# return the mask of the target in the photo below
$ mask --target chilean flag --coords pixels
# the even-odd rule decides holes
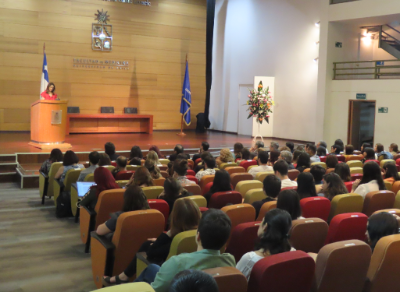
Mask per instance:
[[[44,56],[43,63],[41,79],[40,94],[46,90],[49,82],[48,68],[47,65],[46,53],[44,51]],[[43,99],[43,97],[40,97],[40,99]]]

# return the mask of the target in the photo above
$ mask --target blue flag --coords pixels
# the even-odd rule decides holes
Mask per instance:
[[[46,54],[44,52],[44,56],[42,70],[41,81],[40,94],[46,90],[49,82],[49,78],[47,64]]]
[[[182,96],[180,112],[183,116],[184,122],[188,127],[191,123],[191,114],[190,110],[191,106],[191,97],[190,84],[189,77],[188,62],[186,62],[186,68],[185,75],[182,92]]]

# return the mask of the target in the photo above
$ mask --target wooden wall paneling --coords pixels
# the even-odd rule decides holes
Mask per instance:
[[[30,123],[30,108],[26,109],[16,108],[18,109],[8,109],[4,111],[4,117],[3,119],[4,123]]]

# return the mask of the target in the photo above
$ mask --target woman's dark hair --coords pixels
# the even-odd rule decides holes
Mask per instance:
[[[137,157],[133,157],[135,158],[132,158],[129,162],[130,165],[139,166],[141,166],[141,159]]]
[[[398,234],[399,229],[398,222],[395,217],[391,214],[386,212],[383,212],[372,215],[368,220],[367,230],[369,238],[369,242],[372,250],[373,251],[376,245],[381,238],[389,235]]]
[[[277,176],[273,175],[270,175],[266,176],[263,182],[263,189],[267,196],[272,198],[276,198],[279,194],[281,190],[281,181]]]
[[[225,170],[220,170],[216,171],[214,179],[213,184],[210,190],[210,193],[213,194],[217,192],[230,191],[232,190],[231,185],[231,181],[229,173]]]
[[[363,151],[363,153],[366,153],[366,155],[364,159],[367,160],[375,160],[375,152],[373,148],[365,148]]]
[[[134,158],[138,158],[142,159],[143,157],[142,151],[141,150],[139,146],[134,146],[131,148],[130,157],[129,159],[132,160]]]
[[[135,171],[134,176],[134,185],[139,186],[145,184],[148,186],[154,186],[153,181],[149,171],[148,171],[146,167],[140,167]]]
[[[339,176],[343,182],[350,182],[351,180],[351,176],[350,169],[347,163],[339,163],[335,166],[335,170],[334,172],[339,175]]]
[[[164,197],[162,198],[169,200],[173,200],[179,197],[180,194],[182,190],[182,186],[181,186],[180,182],[175,179],[171,177],[167,178],[166,178],[164,182]]]
[[[376,180],[379,186],[379,190],[386,190],[386,187],[383,180],[380,167],[376,162],[371,161],[364,164],[363,169],[363,176],[361,180],[360,185],[368,183],[374,180]]]
[[[266,229],[262,235],[259,244],[255,247],[258,249],[263,249],[264,252],[268,252],[272,255],[290,251],[291,250],[291,246],[289,242],[289,233],[292,225],[292,221],[291,216],[287,211],[277,208],[268,211],[263,220],[263,225],[267,224]],[[279,194],[278,199],[279,203],[279,201]]]
[[[244,147],[243,147],[242,143],[235,143],[234,146],[234,154],[241,157],[242,153],[241,153]]]
[[[354,146],[352,145],[346,145],[345,148],[345,155],[353,155],[354,153]]]
[[[311,167],[310,172],[314,178],[314,182],[316,183],[320,183],[322,181],[324,174],[325,176],[326,170],[326,169],[320,165],[314,165],[312,166]]]
[[[101,166],[106,166],[111,165],[111,161],[109,155],[105,153],[101,153],[100,155],[99,153],[99,160],[98,165]]]
[[[295,220],[301,216],[301,213],[300,198],[298,194],[295,190],[283,190],[285,191],[281,191],[277,198],[277,208],[283,210],[287,211],[289,213],[292,220]]]
[[[314,179],[313,175],[309,172],[303,172],[298,175],[297,180],[298,187],[297,188],[297,192],[299,196],[300,200],[301,199],[309,197],[313,197],[317,196],[316,192]]]
[[[244,160],[248,160],[251,159],[251,154],[248,148],[243,148],[241,152],[242,156],[243,161]]]
[[[115,153],[115,145],[111,142],[107,142],[105,145],[105,153],[110,156],[114,155]]]
[[[189,292],[187,291],[194,292],[219,292],[218,286],[214,278],[210,275],[204,272],[197,270],[184,270],[176,275],[172,281],[170,286],[168,292]]]
[[[211,208],[203,214],[198,227],[198,231],[201,242],[204,249],[220,250],[227,242],[230,236],[232,225],[230,218],[223,211],[216,209]]]
[[[269,159],[271,163],[276,163],[274,162],[278,161],[280,155],[280,151],[278,150],[272,150],[271,152],[270,150],[270,155]]]
[[[338,163],[338,159],[336,155],[330,154],[329,154],[326,159],[326,162],[327,168],[335,168]]]
[[[175,172],[180,176],[185,176],[187,174],[188,166],[188,161],[185,159],[176,159],[174,162],[173,166],[174,172]]]
[[[310,157],[308,153],[304,152],[302,152],[298,158],[297,163],[296,169],[300,170],[301,172],[305,170],[304,169],[310,168]]]
[[[124,202],[122,210],[123,212],[127,212],[134,211],[150,209],[150,208],[148,204],[147,199],[141,187],[133,185],[132,185],[128,187],[124,193]]]
[[[174,173],[174,166],[173,168],[174,162],[169,162],[167,165],[168,169],[167,171],[169,176],[172,177]]]
[[[370,148],[371,146],[371,144],[369,143],[363,143],[361,147],[362,153],[364,152],[366,148]]]
[[[393,143],[391,144],[390,145],[391,149],[392,147],[392,152],[397,152],[395,153],[399,152],[398,147],[398,145],[394,143]]]
[[[49,90],[49,89],[51,85],[53,86],[53,90],[52,93],[54,93],[56,89],[55,84],[52,82],[51,82],[47,85],[46,90],[47,95],[50,91]]]
[[[304,154],[304,151],[296,150],[293,152],[293,163],[296,163],[299,157],[303,152]]]
[[[337,195],[346,194],[349,192],[348,191],[342,180],[339,175],[333,172],[330,173],[325,175],[324,178],[325,182],[328,184],[327,189],[323,190],[322,191],[322,192],[326,198],[332,201],[332,199]]]
[[[386,172],[385,173],[385,178],[394,178],[395,182],[396,181],[400,180],[400,176],[399,176],[397,168],[395,163],[391,162],[388,162],[384,164],[383,168]]]
[[[344,144],[342,140],[341,139],[337,139],[337,141],[336,139],[334,145],[336,145],[340,146],[340,151],[343,151],[344,149]]]
[[[79,159],[77,155],[71,150],[67,150],[63,158],[63,166],[70,166],[79,162]]]
[[[57,148],[54,149],[53,148],[50,154],[49,160],[53,163],[54,162],[59,162],[63,161],[63,154],[61,150]]]
[[[317,156],[326,156],[326,148],[322,146],[321,146],[317,148]]]

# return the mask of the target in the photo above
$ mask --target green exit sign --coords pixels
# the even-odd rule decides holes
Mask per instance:
[[[366,100],[366,96],[368,96],[364,93],[357,93],[356,95],[356,99],[359,100]]]
[[[378,109],[378,113],[388,113],[388,107],[381,107],[379,108]]]

